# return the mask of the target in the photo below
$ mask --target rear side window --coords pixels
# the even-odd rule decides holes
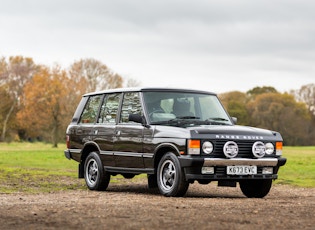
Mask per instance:
[[[98,120],[98,123],[106,123],[115,124],[116,122],[117,113],[118,111],[121,94],[120,93],[116,93],[114,94],[109,94],[105,96],[104,101],[101,108],[100,116]]]
[[[82,113],[79,124],[80,123],[95,123],[97,118],[101,100],[102,99],[102,95],[96,95],[94,96],[90,96]]]

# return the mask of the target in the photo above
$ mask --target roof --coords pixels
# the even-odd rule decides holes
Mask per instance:
[[[215,95],[217,94],[208,91],[192,89],[176,88],[158,87],[135,87],[133,88],[120,88],[110,89],[99,91],[88,93],[84,94],[83,96],[95,95],[99,94],[110,93],[131,92],[147,92],[152,91],[171,92],[182,92],[197,93],[210,94]]]

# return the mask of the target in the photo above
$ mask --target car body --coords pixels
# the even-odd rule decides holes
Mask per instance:
[[[105,190],[109,184],[111,175],[121,174],[126,178],[131,178],[135,175],[142,174],[147,174],[149,188],[158,187],[160,193],[166,196],[184,196],[190,184],[196,181],[202,184],[207,184],[213,181],[218,181],[218,186],[235,186],[238,182],[242,191],[247,197],[263,197],[269,193],[273,180],[277,178],[278,169],[286,163],[286,159],[282,157],[282,146],[283,140],[279,132],[256,128],[236,125],[236,119],[229,116],[220,102],[216,94],[204,91],[187,89],[163,88],[123,88],[84,94],[66,131],[67,141],[67,148],[64,152],[66,157],[79,162],[79,178],[84,178],[89,189],[94,190]]]

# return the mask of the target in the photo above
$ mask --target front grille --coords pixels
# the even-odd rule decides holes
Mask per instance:
[[[253,158],[252,149],[252,147],[255,142],[256,141],[244,141],[236,140],[235,142],[237,143],[239,150],[237,157],[244,158]],[[225,156],[223,152],[223,147],[227,140],[214,140],[210,142],[212,142],[214,146],[214,151],[211,155],[211,157],[220,158],[224,157],[225,159]]]

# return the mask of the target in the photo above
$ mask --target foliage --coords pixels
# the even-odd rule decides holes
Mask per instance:
[[[299,90],[292,90],[291,93],[294,96],[297,101],[305,103],[310,111],[315,117],[315,84],[310,84],[302,86]]]
[[[1,98],[0,111],[0,141],[23,140],[31,140],[38,139],[52,142],[55,147],[59,141],[63,141],[67,125],[70,121],[82,94],[92,91],[113,88],[122,87],[123,83],[123,78],[119,75],[111,71],[107,66],[96,60],[92,59],[83,59],[72,64],[69,70],[62,69],[58,66],[50,67],[35,64],[31,58],[16,56],[15,57],[3,58],[0,59],[0,94]],[[129,79],[127,84],[137,84],[135,80]]]
[[[243,125],[247,125],[249,120],[249,115],[246,109],[246,105],[249,99],[248,98],[246,94],[238,91],[231,91],[233,92],[226,93],[219,95],[220,98],[224,106],[232,117],[236,117],[238,120],[237,124]]]
[[[68,88],[66,73],[58,67],[56,67],[51,70],[44,68],[41,69],[24,88],[23,109],[17,115],[20,127],[21,128],[26,130],[26,135],[29,137],[35,138],[39,136],[52,142],[54,147],[57,147],[58,142],[64,134],[61,130],[65,130],[67,123],[70,119],[69,112],[72,112],[67,110],[67,102]]]
[[[298,102],[291,94],[278,92],[272,87],[256,87],[245,94],[245,93],[235,91],[219,95],[224,105],[231,116],[236,116],[238,119],[238,124],[264,128],[274,130],[279,132],[282,134],[285,145],[315,145],[315,115],[310,111],[310,107],[303,102]]]
[[[2,123],[2,130],[0,138],[0,141],[4,141],[7,133],[8,126],[10,121],[14,121],[16,113],[20,108],[21,104],[20,101],[23,96],[23,90],[26,83],[30,81],[32,77],[37,71],[38,67],[31,58],[25,58],[21,56],[17,56],[13,57],[9,57],[8,60],[4,58],[0,58],[0,85],[2,88],[1,90],[6,92],[6,95],[9,102],[6,106],[1,106],[1,110],[0,112],[3,118],[0,122]]]

